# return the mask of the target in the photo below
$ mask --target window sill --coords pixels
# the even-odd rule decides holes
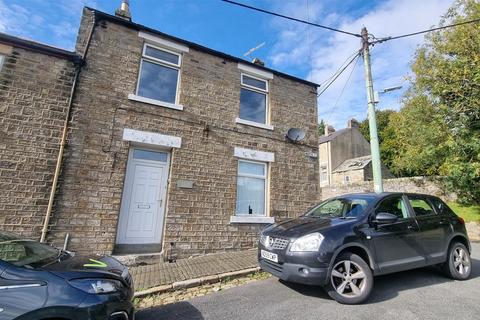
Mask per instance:
[[[239,223],[260,224],[271,224],[275,222],[274,217],[259,216],[245,215],[235,215],[230,217],[230,223]]]
[[[145,103],[149,104],[168,108],[182,111],[183,109],[183,105],[169,103],[158,100],[148,98],[140,96],[133,94],[129,94],[127,99],[131,100]]]
[[[251,126],[268,130],[274,130],[274,127],[271,125],[259,123],[247,120],[242,119],[240,118],[236,118],[235,122],[238,124],[248,125]]]

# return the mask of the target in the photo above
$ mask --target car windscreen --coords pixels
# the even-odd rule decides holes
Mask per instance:
[[[14,265],[22,267],[33,268],[40,267],[45,265],[58,259],[61,251],[53,247],[32,240],[19,238],[14,237],[8,234],[4,234],[0,233],[0,260],[6,261]]]
[[[306,213],[305,216],[312,217],[322,217],[345,218],[356,218],[362,216],[369,205],[374,201],[375,197],[373,196],[367,196],[363,195],[358,197],[352,196],[329,199],[321,203]]]

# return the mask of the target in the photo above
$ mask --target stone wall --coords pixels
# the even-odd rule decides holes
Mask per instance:
[[[67,59],[46,54],[13,45],[0,44],[0,54],[4,54],[6,58],[0,73],[0,229],[11,231],[35,238],[40,237],[42,222],[47,209],[48,199],[53,177],[69,96],[74,74],[74,64]]]
[[[359,183],[364,181],[366,177],[365,170],[363,167],[362,169],[346,171],[338,172],[333,172],[332,175],[332,180],[331,184],[334,185],[343,185],[347,180],[351,184]]]
[[[256,246],[258,231],[265,225],[251,224],[230,224],[230,217],[235,214],[237,161],[233,154],[235,146],[275,153],[275,161],[270,168],[270,214],[279,220],[297,216],[319,199],[318,184],[316,87],[276,75],[270,82],[269,101],[273,131],[236,124],[235,119],[239,115],[240,73],[236,62],[193,48],[182,56],[180,102],[185,108],[180,111],[129,100],[127,95],[135,92],[143,41],[136,30],[111,21],[101,21],[94,31],[85,66],[80,76],[74,105],[73,118],[56,207],[48,238],[59,245],[67,232],[71,235],[69,249],[82,252],[111,253],[114,247],[130,143],[122,140],[123,129],[127,128],[182,137],[182,148],[172,150],[164,240],[166,244],[174,242],[178,256],[250,248]],[[286,140],[285,135],[291,126],[306,130],[306,139],[300,144],[294,145]],[[179,189],[176,182],[181,179],[193,181],[193,189]],[[91,20],[87,9],[82,24]]]
[[[455,200],[457,195],[444,192],[440,178],[436,177],[410,177],[407,178],[383,179],[384,190],[387,192],[404,192],[429,194],[438,196],[447,201]],[[340,186],[321,188],[321,196],[323,200],[336,196],[349,193],[370,192],[374,192],[373,181],[366,181]]]

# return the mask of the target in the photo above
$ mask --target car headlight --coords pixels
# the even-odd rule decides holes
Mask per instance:
[[[269,237],[262,234],[261,233],[260,239],[260,243],[264,246],[266,246],[267,242],[268,244],[268,239]]]
[[[76,288],[81,290],[87,293],[96,294],[103,294],[115,292],[121,289],[122,285],[121,281],[110,279],[76,279],[70,281],[70,284]]]
[[[301,237],[294,241],[290,248],[291,253],[292,252],[311,252],[318,251],[321,244],[324,238],[322,234],[318,233],[313,233]]]

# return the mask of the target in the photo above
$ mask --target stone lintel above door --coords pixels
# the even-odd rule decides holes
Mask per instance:
[[[167,135],[151,132],[137,130],[128,128],[124,128],[123,135],[123,140],[138,143],[149,145],[166,147],[173,148],[180,148],[182,139],[179,137]]]

